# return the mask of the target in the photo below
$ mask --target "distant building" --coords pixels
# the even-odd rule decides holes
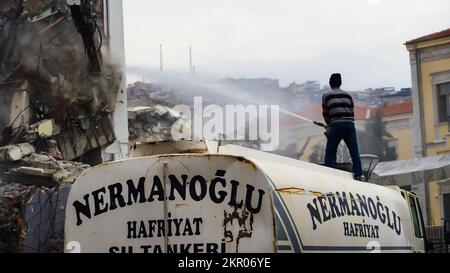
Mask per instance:
[[[320,101],[322,96],[320,83],[316,81],[307,81],[307,82],[300,84],[298,84],[294,82],[290,84],[287,88],[287,89],[298,97],[304,99],[305,103],[309,103],[317,101]]]
[[[370,89],[366,89],[365,91],[368,95],[367,99],[366,104],[371,105],[375,105],[379,106],[383,105],[383,101],[382,98],[385,94],[385,90],[380,88],[368,88]]]
[[[415,157],[439,156],[440,155],[450,154],[450,135],[449,131],[450,113],[450,29],[422,37],[406,42],[405,45],[410,54],[410,59],[412,75],[412,95],[414,103],[414,133],[413,148]]]
[[[132,84],[129,84],[127,88],[128,97],[131,98],[138,98],[147,97],[149,93],[150,93],[152,88],[152,84],[148,83],[140,82],[139,81]]]
[[[397,104],[404,103],[408,102],[412,100],[412,92],[410,88],[404,88],[398,91],[393,87],[385,87],[381,88],[369,88],[362,92],[357,92],[355,97],[356,103],[369,106],[382,106],[388,104]]]
[[[132,84],[129,84],[127,88],[128,101],[130,106],[152,106],[156,104],[161,104],[167,106],[173,106],[180,103],[180,99],[175,94],[175,90],[166,86],[157,84],[141,82],[139,81]]]
[[[396,104],[408,102],[412,101],[412,92],[410,88],[409,91],[406,89],[402,89],[403,91],[396,92],[383,95],[381,98],[381,103],[384,104]]]
[[[398,160],[407,160],[412,158],[413,156],[411,149],[412,142],[413,114],[413,105],[412,101],[407,102],[387,105],[383,109],[384,116],[383,121],[386,122],[386,130],[392,135],[393,139],[393,144],[395,148]]]
[[[406,96],[412,97],[412,88],[402,88],[398,93],[403,95]]]
[[[396,92],[395,87],[384,87],[380,89],[384,91],[384,94],[382,95],[391,95],[395,93]]]

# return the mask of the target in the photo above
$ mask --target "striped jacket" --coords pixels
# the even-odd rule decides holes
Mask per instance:
[[[326,123],[330,124],[338,122],[355,122],[354,103],[353,99],[350,94],[340,89],[334,89],[334,90],[323,95],[322,102],[323,112],[323,116]]]

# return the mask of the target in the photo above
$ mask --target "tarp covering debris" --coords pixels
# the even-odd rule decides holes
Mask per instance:
[[[35,186],[27,186],[16,183],[0,183],[0,253],[14,253],[18,252],[31,253],[58,253],[63,252],[64,246],[64,230],[65,208],[70,187],[62,185],[52,189],[43,188]]]
[[[375,183],[383,185],[396,185],[403,186],[420,183],[437,181],[450,178],[450,155],[444,155],[446,156],[430,157],[422,159],[416,159],[403,161],[387,162],[379,163],[374,172],[376,174]]]
[[[20,248],[20,241],[23,240],[23,211],[28,201],[32,194],[33,188],[18,184],[8,184],[0,182],[0,253],[11,253],[18,252]]]
[[[386,186],[398,186],[414,192],[417,194],[422,205],[422,213],[426,223],[432,224],[429,221],[429,212],[425,204],[428,204],[428,198],[427,185],[431,182],[446,180],[450,177],[450,155],[445,155],[443,156],[431,157],[401,161],[387,162],[379,163],[374,172],[375,174],[372,180],[373,183]]]

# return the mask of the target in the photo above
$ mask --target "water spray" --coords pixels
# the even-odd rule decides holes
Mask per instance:
[[[328,127],[327,125],[321,122],[315,121],[312,120],[302,116],[296,114],[282,109],[280,109],[280,113],[281,112],[287,115],[300,119],[309,123],[311,123],[320,127],[327,129]]]
[[[162,80],[162,84],[166,84],[169,82],[174,86],[179,86],[181,90],[183,87],[190,86],[194,86],[196,90],[200,86],[207,90],[209,94],[214,93],[228,98],[235,99],[233,93],[223,91],[223,86],[219,86],[211,83],[207,81],[202,83],[198,81],[197,77],[195,81],[183,74],[175,74],[175,76],[171,76],[170,74],[166,74],[162,75],[156,71],[143,67],[131,66],[126,67],[127,73],[140,75],[143,74],[147,74],[154,75],[155,78]],[[321,122],[315,121],[280,108],[280,112],[292,117],[299,119],[323,128],[327,129],[329,127],[327,125]],[[243,100],[246,102],[251,103],[255,103],[255,98],[253,96],[251,100]],[[249,94],[253,94],[244,90],[239,90],[239,94],[243,92]],[[265,103],[256,101],[256,103],[261,104]]]

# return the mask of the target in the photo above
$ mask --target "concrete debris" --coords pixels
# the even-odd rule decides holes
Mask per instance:
[[[22,154],[19,148],[20,147],[14,146],[6,146],[8,147],[4,147],[0,148],[0,160],[3,161],[17,161],[21,159],[22,159]]]
[[[21,162],[14,168],[10,168],[6,175],[7,178],[11,181],[21,183],[25,185],[35,185],[52,188],[62,184],[75,182],[76,178],[80,176],[82,172],[91,167],[89,165],[77,162],[59,161],[48,155],[36,154],[32,154],[21,160]]]
[[[178,92],[174,89],[160,84],[137,82],[128,86],[128,91],[129,105],[133,106],[128,109],[128,116],[130,143],[149,143],[173,141],[171,132],[175,125],[175,130],[181,130],[183,126],[192,127],[187,121],[172,108],[176,105],[183,105],[192,106],[192,102],[193,92]],[[221,141],[221,145],[233,144],[255,149],[260,149],[261,145],[260,141],[239,141],[235,140],[231,141]],[[212,97],[201,96],[205,104],[218,104]],[[221,101],[225,101],[221,97]]]
[[[156,105],[154,106],[143,106],[133,107],[128,109],[129,128],[130,140],[132,142],[152,142],[172,140],[172,136],[171,131],[174,124],[182,118],[171,108],[161,105]]]
[[[48,138],[56,136],[60,133],[60,129],[58,125],[56,124],[54,119],[49,119],[51,120],[45,120],[41,121],[33,127],[32,125],[31,129],[41,138]]]
[[[0,147],[0,162],[7,162],[5,161],[15,162],[20,160],[25,156],[27,156],[35,152],[34,148],[31,144],[27,143],[22,143],[20,144],[7,146],[5,147]]]
[[[122,69],[104,58],[107,32],[104,23],[106,1],[94,0],[69,1],[63,0],[1,0],[0,5],[0,252],[63,252],[63,228],[55,222],[64,223],[64,198],[60,199],[61,187],[68,188],[89,166],[101,163],[102,150],[116,142],[112,120],[122,79]],[[43,214],[42,222],[35,222],[37,212],[39,220]],[[31,241],[27,246],[24,241]],[[68,190],[63,194],[68,195]]]
[[[24,227],[23,222],[23,209],[33,193],[34,187],[29,187],[19,184],[8,184],[0,182],[0,253],[14,253],[19,251],[20,246],[20,242],[23,238],[23,231]]]
[[[218,149],[216,143],[207,141],[193,141],[190,140],[186,141],[165,141],[154,143],[135,143],[132,147],[130,153],[130,158],[134,158],[167,154],[207,154]]]
[[[96,119],[89,119],[84,117],[78,121],[80,122],[73,125],[72,130],[58,135],[55,139],[58,144],[64,159],[69,160],[73,160],[79,158],[90,151],[100,148],[109,146],[114,143],[116,139],[112,121],[109,116],[97,116]]]
[[[96,149],[106,147],[115,142],[115,135],[109,126],[115,107],[121,79],[121,69],[105,61],[102,56],[103,36],[102,30],[104,21],[98,15],[104,12],[104,1],[81,1],[84,5],[73,5],[61,0],[2,1],[0,8],[0,95],[1,99],[0,122],[0,146],[6,146],[24,142],[32,143],[40,153],[43,139],[55,141],[65,160],[75,160]],[[20,160],[21,156],[17,151],[12,157],[15,161]]]
[[[59,187],[51,189],[47,189],[35,186],[26,186],[22,184],[14,183],[5,183],[0,181],[0,253],[62,253],[64,250],[64,229],[65,208],[70,188],[63,185]]]
[[[141,82],[137,82],[133,84],[128,86],[127,90],[128,100],[128,104],[131,106],[139,106],[146,105],[144,106],[164,105],[170,107],[172,107],[176,105],[185,103],[186,99],[182,97],[174,89],[168,88],[162,85]]]
[[[0,253],[31,252],[63,252],[63,229],[65,205],[71,184],[90,166],[82,163],[57,160],[50,155],[28,153],[34,149],[26,143],[12,146],[16,152],[23,156],[20,160],[0,165]],[[39,196],[33,204],[31,196],[37,192]],[[36,238],[36,233],[40,231],[42,237]],[[44,197],[41,198],[41,191],[45,191]],[[4,146],[1,150],[8,150]],[[39,213],[39,217],[34,216]]]

